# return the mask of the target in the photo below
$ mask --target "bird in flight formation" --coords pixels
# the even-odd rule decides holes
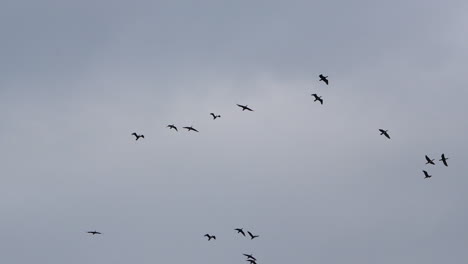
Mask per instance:
[[[200,132],[196,129],[192,127],[194,126],[189,126],[191,127],[184,127],[182,128],[189,130],[187,131],[191,131]]]
[[[435,165],[434,160],[435,159],[431,159],[426,155],[425,154],[425,158],[427,162],[426,163],[426,164],[430,164]]]
[[[444,152],[441,156],[441,159],[438,161],[442,161],[443,164],[447,167],[448,167],[448,163],[447,162],[448,158],[446,157],[445,156]],[[428,164],[435,165],[434,160],[435,159],[431,159],[426,155],[425,154],[426,164]],[[430,175],[426,172],[428,171],[423,170],[426,179],[432,177],[432,175]]]
[[[215,115],[214,113],[210,113],[210,114],[213,118],[213,120],[214,120],[221,117],[220,115]]]
[[[432,176],[428,174],[428,172],[424,170],[423,171],[423,172],[425,176],[425,178],[431,178]]]
[[[257,264],[255,260],[251,259],[250,259],[245,260],[251,263],[249,264]]]
[[[259,235],[254,235],[249,231],[247,232],[251,238],[252,241],[253,239],[259,237]]]
[[[238,107],[242,108],[242,111],[248,110],[249,111],[254,111],[252,109],[247,106],[249,105],[242,106],[244,105],[237,104]]]
[[[327,78],[329,77],[327,76],[325,76],[321,74],[319,76],[320,80],[318,81],[322,81],[327,84],[328,86],[329,82]]]
[[[251,259],[255,261],[256,261],[256,258],[252,256],[254,255],[248,254],[244,254],[246,253],[242,254],[248,258],[246,259]]]
[[[135,136],[135,140],[139,140],[139,138],[144,138],[144,135],[138,135],[138,134],[134,132],[135,133],[130,134],[134,136]]]
[[[87,233],[94,235],[97,235],[95,234],[101,235],[102,233],[95,231],[88,231]]]
[[[442,154],[441,157],[442,158],[438,161],[442,161],[445,166],[448,167],[447,160],[450,158],[446,158],[444,154]]]
[[[390,137],[388,133],[388,130],[380,129],[379,128],[380,134],[381,135],[383,135],[389,139],[390,139]]]
[[[237,228],[233,230],[237,231],[237,233],[239,233],[243,235],[245,237],[246,236],[243,230],[243,228]]]
[[[216,240],[216,236],[212,235],[214,236],[208,235],[210,234],[206,234],[203,236],[208,238],[208,242],[209,241],[212,239]]]
[[[323,106],[323,101],[322,97],[321,97],[316,94],[312,94],[310,95],[314,96],[315,100],[314,98],[314,102],[317,101],[319,101]]]
[[[167,126],[169,129],[175,129],[173,130],[178,131],[177,127],[175,125],[172,124]]]

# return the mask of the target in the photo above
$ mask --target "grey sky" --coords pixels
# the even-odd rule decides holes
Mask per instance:
[[[467,204],[467,120],[468,4],[464,1],[124,1],[43,1],[2,1],[0,5],[0,121],[0,211],[0,243],[2,263],[114,263],[244,263],[243,253],[253,253],[261,264],[298,263],[382,263],[460,263],[468,258]],[[449,157],[449,167],[424,165],[424,154],[439,159],[441,152]],[[180,127],[194,125],[201,133],[173,132],[164,127],[173,123]],[[252,241],[234,234],[237,226],[261,235]],[[329,87],[317,81],[319,72],[330,76]],[[390,129],[391,141],[379,136],[378,128]],[[249,104],[256,112],[242,112],[234,104]],[[324,106],[313,103],[312,92],[323,96]],[[216,234],[218,240],[209,244],[202,236],[206,233]],[[130,133],[143,133],[146,138],[136,143]],[[435,177],[424,181],[421,169],[426,169]],[[97,229],[104,235],[91,237],[84,232]],[[223,118],[212,122],[209,112],[219,113]]]

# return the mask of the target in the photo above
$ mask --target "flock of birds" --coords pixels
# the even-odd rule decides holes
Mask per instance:
[[[251,264],[256,264],[257,259],[251,254],[242,254],[248,258],[245,260]],[[324,101],[323,101],[322,97],[314,93],[315,94],[311,94],[314,98],[314,102],[318,101],[322,106]],[[242,109],[242,111],[249,111],[253,112],[254,110],[246,105],[237,104],[238,107]],[[381,135],[385,136],[387,139],[391,139],[388,130],[383,129],[379,129]],[[319,76],[320,80],[327,85],[329,84],[328,77],[321,74]],[[447,160],[450,159],[446,157],[443,153],[440,160],[447,168],[448,166]],[[141,138],[144,139],[144,135],[135,132],[130,135],[134,135],[136,142]],[[430,158],[426,155],[425,157],[426,161],[426,165],[435,165],[434,160]],[[203,236],[206,237],[208,241],[216,240],[216,236],[207,233]],[[192,126],[191,126],[181,127],[187,131],[200,132]],[[234,230],[239,234],[246,237],[246,233],[244,232],[243,228],[235,228]],[[174,124],[170,124],[166,126],[171,130],[179,131],[178,129]],[[255,235],[248,231],[247,232],[251,240],[259,237],[259,235]],[[423,170],[425,180],[432,177],[426,170]],[[94,235],[101,235],[102,233],[95,231],[88,231],[87,233]],[[213,119],[221,118],[221,116],[214,113],[210,113]]]

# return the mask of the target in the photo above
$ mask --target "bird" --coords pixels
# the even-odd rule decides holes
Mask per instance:
[[[206,234],[203,236],[208,238],[208,242],[209,241],[212,239],[216,240],[216,236],[212,235],[214,236],[208,235],[210,234]]]
[[[442,158],[438,161],[442,161],[444,165],[448,167],[447,160],[450,158],[446,158],[444,154],[442,154],[441,157]]]
[[[251,238],[252,241],[253,239],[259,237],[259,235],[254,235],[249,231],[247,232]]]
[[[321,97],[316,94],[310,94],[315,97],[314,102],[317,101],[319,101],[323,106],[323,99],[320,99],[323,97]]]
[[[251,263],[249,264],[257,264],[255,260],[251,259],[250,259],[245,260]]]
[[[175,125],[172,124],[167,126],[169,129],[175,129],[173,130],[178,131],[177,127]]]
[[[213,118],[214,121],[216,118],[220,118],[222,116],[218,115],[213,114],[215,113],[210,113],[210,114]]]
[[[423,170],[423,172],[425,176],[425,178],[431,178],[432,176],[433,175],[429,175],[427,171]]]
[[[326,83],[327,86],[328,84],[329,83],[327,77],[328,79],[328,76],[324,76],[321,74],[319,75],[320,79],[319,81],[322,81]]]
[[[189,126],[191,127],[184,127],[182,128],[189,130],[187,131],[191,131],[200,132],[196,129],[192,127],[194,126]]]
[[[256,261],[256,258],[249,254],[242,254],[245,256],[249,259],[253,259],[252,260]]]
[[[242,106],[244,105],[237,104],[237,106],[242,108],[242,111],[248,110],[249,111],[254,111],[252,109],[247,106],[249,105]]]
[[[95,231],[88,231],[87,233],[94,235],[98,234],[101,235],[102,233]]]
[[[379,129],[380,133],[381,131],[380,135],[385,135],[389,140],[390,138],[390,137],[388,133],[388,130]]]
[[[130,134],[136,137],[135,141],[136,140],[139,140],[139,138],[144,138],[144,135],[138,135],[138,134],[134,132],[135,133]]]
[[[435,165],[434,160],[433,158],[432,160],[426,155],[425,154],[425,158],[427,162],[426,163],[426,164],[430,164]]]
[[[235,228],[237,229],[233,229],[236,231],[244,236],[245,236],[245,234],[242,228]]]

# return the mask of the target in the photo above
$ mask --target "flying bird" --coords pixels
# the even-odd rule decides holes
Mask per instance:
[[[235,228],[237,229],[233,229],[244,236],[246,236],[242,228]]]
[[[423,172],[425,176],[425,178],[431,178],[432,176],[433,175],[429,175],[427,171],[423,170]]]
[[[249,259],[253,259],[252,260],[256,261],[256,258],[249,254],[242,254],[245,256]]]
[[[173,125],[170,125],[166,126],[170,129],[174,129],[175,131],[179,131],[178,130],[176,126],[172,124]]]
[[[130,134],[136,137],[135,141],[136,140],[139,140],[139,138],[144,138],[144,135],[138,135],[138,134],[134,132],[135,133]]]
[[[210,114],[213,118],[214,121],[216,118],[220,118],[222,116],[218,115],[213,114],[215,113],[210,113]]]
[[[317,101],[319,101],[323,106],[323,101],[322,97],[321,97],[316,94],[312,94],[310,95],[314,96],[315,100],[314,98],[314,102]]]
[[[425,158],[427,162],[426,163],[426,164],[430,164],[435,165],[434,160],[435,159],[431,159],[426,155],[425,154]]]
[[[380,135],[384,135],[385,136],[389,139],[390,139],[390,137],[388,133],[388,130],[379,129],[380,133],[381,131]]]
[[[242,106],[244,105],[237,104],[237,106],[242,108],[242,111],[248,110],[249,111],[254,111],[252,109],[247,106],[249,105]]]
[[[101,235],[102,233],[95,231],[88,231],[87,233],[94,235],[98,234]]]
[[[209,241],[212,239],[216,240],[216,236],[212,235],[214,236],[208,235],[210,234],[206,234],[203,236],[208,238],[208,242]]]
[[[252,241],[253,239],[259,237],[259,235],[254,235],[249,231],[247,232],[251,238]]]
[[[328,76],[324,76],[321,74],[319,75],[320,79],[319,81],[322,81],[326,83],[327,86],[328,84],[329,83],[327,77],[328,79]]]
[[[444,165],[448,167],[447,160],[450,158],[446,158],[444,154],[442,154],[441,157],[442,158],[438,161],[442,161]]]
[[[184,127],[182,128],[189,130],[187,131],[191,131],[200,132],[196,129],[192,127],[194,126],[189,126],[191,127]]]

